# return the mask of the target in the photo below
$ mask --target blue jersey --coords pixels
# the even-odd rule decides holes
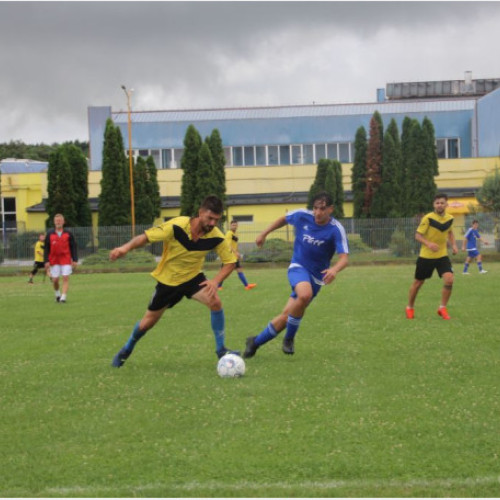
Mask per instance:
[[[479,232],[471,227],[467,231],[464,236],[464,237],[467,241],[467,250],[470,251],[477,250],[477,245],[476,240],[481,237],[480,236]]]
[[[348,253],[348,243],[345,230],[341,224],[335,219],[331,218],[329,223],[322,225],[318,225],[314,220],[313,212],[305,209],[298,209],[287,214],[286,219],[287,223],[294,226],[295,230],[295,238],[293,254],[291,261],[291,266],[295,265],[299,265],[303,267],[313,275],[316,279],[321,281],[323,276],[321,272],[330,267],[330,263],[332,258],[335,253]]]

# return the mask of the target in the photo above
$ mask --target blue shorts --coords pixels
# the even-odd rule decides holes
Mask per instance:
[[[474,258],[481,254],[480,253],[477,249],[473,250],[468,250],[468,257],[473,258]]]
[[[288,270],[288,278],[290,285],[292,289],[291,297],[295,298],[297,296],[295,292],[295,287],[298,283],[303,282],[308,282],[311,284],[313,293],[313,299],[317,294],[323,285],[320,281],[304,268],[300,266],[296,266],[292,265]]]

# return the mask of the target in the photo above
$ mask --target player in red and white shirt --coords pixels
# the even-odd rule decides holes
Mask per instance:
[[[55,292],[56,302],[65,303],[69,286],[69,277],[76,266],[78,261],[76,241],[72,233],[64,229],[64,217],[61,213],[54,216],[54,229],[48,231],[45,238],[44,259],[46,269],[50,269],[50,274]],[[60,289],[59,280],[62,275],[62,295]]]

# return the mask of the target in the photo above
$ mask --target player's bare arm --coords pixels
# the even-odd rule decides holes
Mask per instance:
[[[452,252],[455,256],[458,252],[458,249],[456,243],[455,237],[452,231],[451,230],[448,234],[448,240],[451,245],[452,251]]]
[[[325,284],[329,284],[334,281],[338,273],[344,269],[348,266],[348,254],[338,254],[338,259],[335,265],[323,271],[322,270],[323,276],[323,281]]]
[[[422,244],[429,248],[431,251],[436,252],[439,250],[439,245],[435,243],[431,242],[426,239],[425,239],[423,235],[417,232],[416,231],[415,236],[416,241],[417,241]]]
[[[285,216],[282,216],[275,221],[267,228],[261,233],[260,233],[256,239],[256,244],[259,248],[262,247],[268,235],[269,234],[275,230],[285,226],[287,224]]]
[[[113,261],[123,257],[131,250],[142,247],[148,244],[148,240],[145,234],[141,234],[131,239],[130,241],[119,247],[117,247],[110,251],[110,260]]]

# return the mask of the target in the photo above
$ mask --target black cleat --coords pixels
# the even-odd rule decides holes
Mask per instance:
[[[59,295],[58,297],[55,298],[55,300],[58,304],[59,303],[61,299]]]
[[[59,303],[64,304],[66,303],[66,300],[65,299],[61,299],[60,298]]]
[[[293,338],[289,339],[284,338],[283,340],[282,349],[283,352],[288,355],[293,355],[295,351],[294,350],[294,340]]]
[[[114,357],[112,362],[112,366],[118,368],[122,366],[130,355],[132,353],[124,348],[122,348]]]
[[[250,358],[254,356],[259,346],[255,343],[255,338],[257,337],[248,337],[246,341],[246,348],[243,355],[244,358]]]
[[[227,348],[224,346],[216,352],[217,356],[219,359],[223,357],[226,354],[234,354],[238,356],[242,355],[241,354],[240,351],[231,350]]]

